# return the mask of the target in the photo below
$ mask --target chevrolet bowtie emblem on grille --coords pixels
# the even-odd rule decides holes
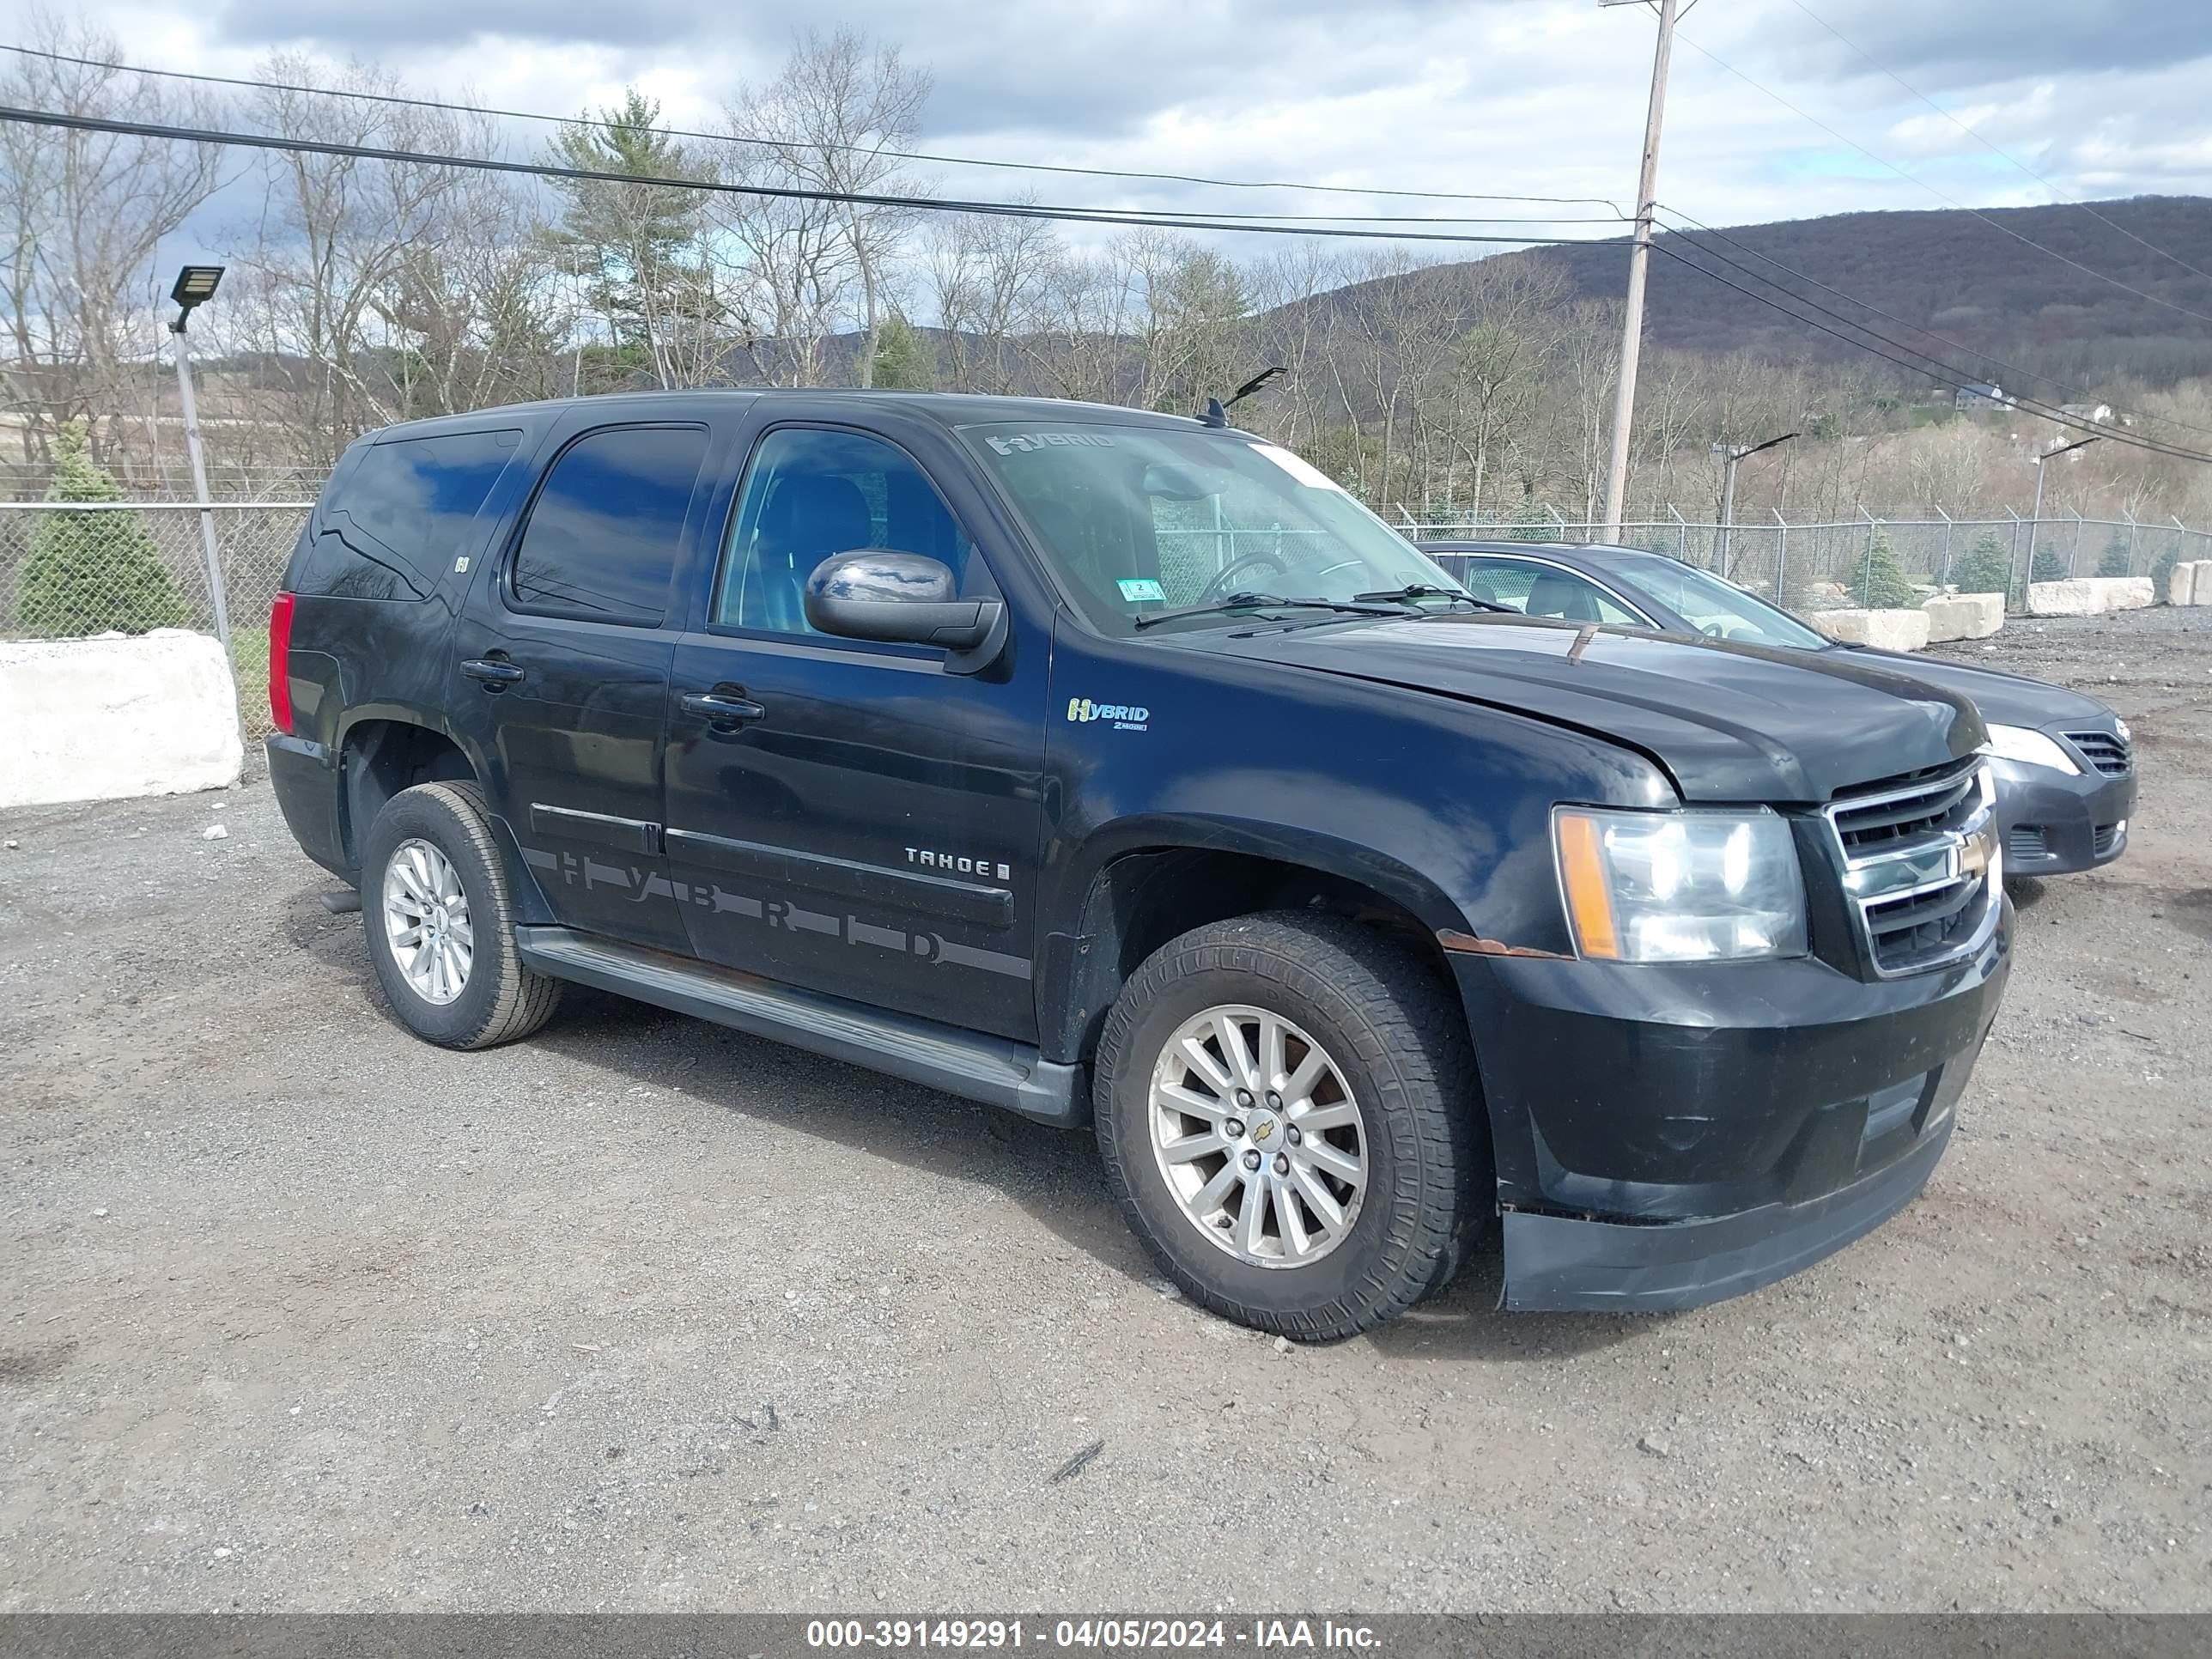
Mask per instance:
[[[1996,846],[1994,833],[1985,829],[1967,837],[1960,848],[1958,857],[1960,873],[1964,876],[1978,876],[1987,873]]]

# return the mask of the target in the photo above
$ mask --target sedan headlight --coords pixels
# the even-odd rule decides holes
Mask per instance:
[[[2043,732],[2027,727],[1993,723],[1987,725],[1988,739],[1982,752],[2023,764],[2048,768],[2071,775],[2079,775],[2080,769],[2057,741]]]
[[[1696,962],[1802,956],[1807,948],[1804,891],[1790,825],[1770,811],[1648,812],[1563,808],[1555,810],[1553,829],[1561,884],[1577,951],[1583,957],[1628,962]]]

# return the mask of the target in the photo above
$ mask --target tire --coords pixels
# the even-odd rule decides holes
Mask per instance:
[[[1131,1224],[1171,1279],[1194,1300],[1228,1319],[1304,1342],[1338,1340],[1378,1327],[1449,1282],[1483,1211],[1476,1194],[1488,1174],[1487,1133],[1462,1012],[1451,992],[1407,951],[1354,922],[1306,911],[1252,915],[1199,928],[1162,946],[1126,983],[1107,1018],[1094,1066],[1094,1125],[1108,1178]],[[1224,1062],[1224,1023],[1238,1027],[1238,1047],[1273,1079],[1304,1077],[1318,1049],[1324,1074],[1278,1104],[1261,1088],[1249,1113],[1219,1084],[1236,1076]],[[1272,1066],[1255,1049],[1267,1041],[1268,1020],[1283,1034]],[[1269,1197],[1259,1201],[1256,1237],[1249,1195],[1273,1176]],[[1188,1060],[1184,1037],[1196,1042],[1213,1073]],[[1358,1185],[1341,1172],[1357,1164]]]
[[[392,796],[377,815],[366,842],[360,891],[368,953],[387,1002],[401,1022],[421,1038],[457,1050],[481,1049],[526,1036],[544,1024],[559,1003],[563,983],[526,967],[516,948],[507,877],[482,793],[473,783],[439,782],[411,787]],[[400,961],[401,940],[409,937],[392,912],[392,902],[417,914],[427,908],[404,890],[410,882],[420,890],[424,870],[435,870],[441,854],[466,909],[451,909],[440,928],[462,917],[470,939],[465,972],[435,974],[428,988]],[[404,874],[393,878],[394,859],[404,860]],[[431,923],[412,933],[423,938]]]

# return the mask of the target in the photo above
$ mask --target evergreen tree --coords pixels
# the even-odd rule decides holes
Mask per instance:
[[[2179,544],[2167,548],[2154,562],[2150,572],[2154,584],[2154,596],[2156,602],[2164,603],[2168,592],[2168,584],[2172,570],[2181,560]]]
[[[112,630],[138,635],[156,628],[185,626],[189,619],[181,596],[142,517],[134,512],[56,512],[41,515],[21,570],[17,592],[17,623],[22,633],[39,637],[76,637]],[[121,489],[87,453],[85,427],[75,422],[62,428],[48,501],[101,504],[122,500]]]
[[[1867,555],[1861,561],[1853,591],[1857,604],[1867,608],[1887,609],[1909,608],[1914,604],[1914,592],[1886,535],[1877,532]]]
[[[1559,522],[1548,510],[1531,495],[1525,495],[1513,514],[1510,538],[1516,541],[1535,543],[1556,542],[1561,538]]]
[[[2100,562],[2096,574],[2101,577],[2124,577],[2132,574],[2132,558],[2125,539],[2116,531],[2109,539]]]
[[[935,355],[928,338],[896,312],[883,321],[878,331],[872,385],[878,389],[931,390],[936,385],[937,368]]]
[[[1992,592],[2008,593],[2012,585],[2009,561],[2001,541],[1994,532],[1986,532],[1979,538],[1967,555],[1955,562],[1951,572],[1951,582],[1960,594]]]
[[[698,206],[695,191],[595,180],[555,180],[567,204],[550,238],[564,265],[586,276],[591,304],[608,323],[617,363],[646,368],[665,380],[669,337],[719,316],[698,245]],[[556,166],[646,177],[676,178],[687,173],[687,159],[680,146],[659,126],[660,106],[633,88],[627,89],[622,106],[600,110],[598,125],[563,126],[550,147],[550,160]]]
[[[2070,574],[2069,561],[2047,544],[2035,548],[2031,562],[2030,580],[2039,583],[2067,580]]]

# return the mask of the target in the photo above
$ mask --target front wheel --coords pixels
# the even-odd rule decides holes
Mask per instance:
[[[1339,1340],[1381,1325],[1449,1280],[1474,1219],[1486,1143],[1462,1014],[1448,989],[1411,954],[1358,924],[1307,912],[1236,919],[1190,932],[1156,951],[1123,988],[1101,1037],[1093,1088],[1097,1134],[1109,1180],[1132,1224],[1177,1285],[1208,1309],[1255,1328],[1305,1340]]]

